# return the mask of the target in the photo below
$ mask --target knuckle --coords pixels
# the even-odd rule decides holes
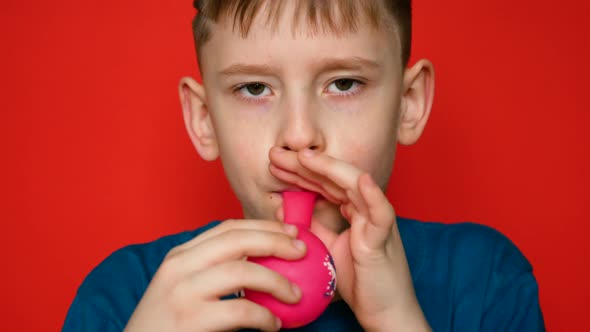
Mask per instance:
[[[288,236],[281,234],[277,234],[275,235],[274,235],[266,241],[266,245],[269,250],[273,253],[277,253],[286,249],[290,252],[291,252],[293,248],[291,244],[291,240]]]
[[[232,311],[232,316],[241,321],[248,320],[252,318],[252,316],[256,314],[255,306],[249,305],[245,302],[238,302],[233,306]]]
[[[180,246],[177,246],[169,250],[164,259],[165,260],[175,256],[181,251]]]
[[[248,325],[252,325],[260,328],[267,329],[273,325],[274,319],[272,313],[267,309],[263,307],[248,301],[236,301],[233,305],[231,309],[232,317],[237,320],[243,322]]]
[[[235,219],[226,219],[228,220],[224,220],[219,226],[221,230],[226,231],[231,229],[235,227],[237,222]]]
[[[271,283],[277,287],[282,287],[289,286],[290,288],[290,282],[283,276],[278,273],[273,271],[270,277],[271,281]]]
[[[225,273],[229,273],[226,275],[233,276],[241,277],[247,275],[248,275],[250,269],[249,267],[249,263],[245,261],[235,261],[231,263],[226,265],[225,268],[226,269]]]
[[[253,234],[249,236],[243,236],[247,233],[245,231],[241,231],[237,229],[231,229],[224,233],[224,235],[225,239],[230,243],[234,243],[238,247],[242,247],[246,246],[251,242],[250,238],[256,235]]]
[[[173,275],[174,277],[178,272],[180,268],[180,262],[179,264],[180,259],[178,255],[167,255],[167,256],[161,264],[158,270],[158,273],[165,279],[163,280],[168,280],[173,279]]]
[[[390,204],[386,204],[386,206],[384,210],[384,214],[387,219],[394,219],[395,215],[395,212],[393,206]]]

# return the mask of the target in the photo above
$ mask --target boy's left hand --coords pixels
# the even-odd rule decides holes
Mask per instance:
[[[317,192],[333,203],[339,205],[341,214],[350,222],[350,227],[342,232],[336,232],[324,226],[315,225],[314,231],[328,247],[334,259],[338,276],[337,288],[341,296],[351,308],[360,324],[368,331],[413,331],[430,330],[416,297],[404,249],[397,226],[395,212],[382,190],[376,185],[369,174],[348,163],[311,150],[296,152],[274,147],[270,152],[270,172],[281,181],[309,190]]]

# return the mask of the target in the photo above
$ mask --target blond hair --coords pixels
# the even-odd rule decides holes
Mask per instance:
[[[398,34],[401,46],[401,58],[403,66],[407,66],[411,51],[411,0],[290,0],[296,5],[294,25],[298,23],[302,14],[306,15],[308,25],[311,31],[329,31],[337,34],[349,31],[354,31],[358,28],[359,20],[365,17],[373,28],[377,29],[382,26],[391,27]],[[242,36],[246,37],[255,18],[264,7],[268,10],[267,22],[276,27],[285,2],[280,0],[194,0],[193,6],[198,10],[193,21],[193,31],[197,55],[201,47],[210,39],[211,29],[211,22],[217,23],[225,19],[233,23],[233,29],[239,31]],[[358,15],[359,11],[364,16]]]

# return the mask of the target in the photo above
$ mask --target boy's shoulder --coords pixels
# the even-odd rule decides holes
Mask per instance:
[[[411,271],[416,295],[427,318],[435,330],[452,330],[453,322],[461,322],[461,330],[470,331],[480,330],[501,331],[544,331],[544,325],[538,297],[538,287],[531,264],[519,249],[507,236],[488,226],[466,222],[449,224],[430,222],[421,222],[400,218],[398,222],[403,241]],[[441,306],[449,310],[441,311]]]
[[[426,270],[433,269],[443,269],[441,271],[453,271],[466,278],[473,277],[473,274],[492,273],[498,273],[515,274],[532,271],[532,266],[517,246],[508,237],[492,227],[471,222],[444,223],[438,222],[426,222],[405,218],[398,218],[398,225],[403,242],[406,249],[414,281],[422,279]]]
[[[123,329],[150,282],[155,273],[170,250],[175,247],[190,240],[196,236],[220,223],[216,221],[191,231],[186,231],[162,237],[150,242],[125,246],[113,252],[95,267],[86,277],[78,289],[76,295],[66,318],[65,326],[76,326],[72,330],[85,330],[83,326],[79,326],[83,320],[85,326],[90,322],[97,324],[108,321],[110,325]],[[93,332],[96,327],[91,329]]]
[[[150,242],[128,245],[113,252],[94,268],[85,279],[80,290],[83,290],[84,286],[89,287],[96,287],[99,283],[104,284],[112,284],[111,282],[120,282],[127,278],[137,281],[150,281],[164,259],[170,250],[175,247],[189,241],[200,234],[217,225],[219,221],[214,221],[194,230],[181,232],[164,236]]]

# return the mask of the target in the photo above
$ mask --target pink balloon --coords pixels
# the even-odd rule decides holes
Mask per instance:
[[[289,261],[273,257],[249,258],[250,261],[255,262],[278,272],[299,286],[302,292],[301,300],[295,304],[287,304],[280,301],[269,294],[245,289],[246,298],[267,308],[282,321],[282,328],[294,328],[306,325],[318,318],[325,310],[333,297],[336,287],[336,273],[332,257],[323,242],[309,230],[315,201],[317,194],[310,192],[284,192],[283,197],[285,222],[297,226],[299,230],[297,238],[305,242],[307,246],[307,254],[301,260]]]

